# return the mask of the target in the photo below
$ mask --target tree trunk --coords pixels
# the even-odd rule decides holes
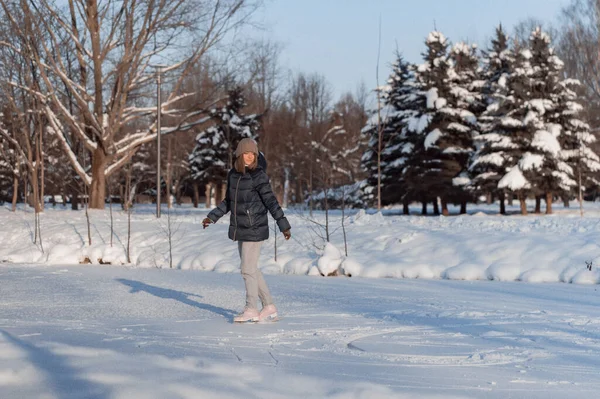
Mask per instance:
[[[511,193],[509,193],[508,196],[508,206],[513,206],[513,200],[514,195]]]
[[[78,210],[78,198],[79,200],[77,189],[74,187],[72,187],[71,194],[71,210]]]
[[[295,202],[301,204],[302,208],[304,208],[304,198],[302,194],[303,192],[302,187],[302,183],[300,179],[297,179],[296,182],[296,189]]]
[[[460,214],[466,214],[467,212],[467,203],[468,202],[464,201],[462,202],[461,203]]]
[[[504,215],[506,214],[505,199],[505,194],[503,193],[501,194],[500,195],[500,214]]]
[[[310,153],[309,172],[308,190],[309,192],[309,214],[312,219],[313,213],[313,209],[314,205],[313,200],[313,154],[312,145],[311,147]],[[379,205],[380,205],[379,201],[379,197],[378,200],[378,211],[380,211]]]
[[[30,205],[29,185],[28,178],[29,174],[27,170],[23,175],[23,198],[24,204],[29,205]]]
[[[437,216],[441,215],[440,214],[439,204],[437,199],[436,197],[433,201],[433,214]]]
[[[551,214],[553,213],[552,208],[553,196],[552,192],[547,192],[546,195],[546,214]]]
[[[539,195],[535,197],[536,202],[535,205],[535,209],[534,213],[538,214],[541,213],[541,195],[540,197]]]
[[[222,184],[220,183],[218,183],[213,186],[214,190],[215,202],[215,206],[217,206],[222,200]]]
[[[442,215],[445,216],[449,216],[448,206],[447,202],[443,197],[441,200],[442,211]]]
[[[106,156],[100,146],[94,151],[92,158],[92,179],[90,191],[89,207],[93,209],[104,209],[104,205],[106,186],[105,170],[106,160]]]
[[[279,204],[283,205],[284,193],[284,189],[283,185],[279,184],[279,180],[277,180],[273,178],[271,181],[272,189]]]
[[[43,148],[43,129],[42,124],[38,116],[39,129],[38,127],[38,139],[36,143],[36,167],[39,171],[39,186],[40,188],[39,195],[40,211],[44,211],[45,202],[44,201],[44,196],[45,192],[44,187],[44,162],[42,150]]]
[[[173,182],[174,188],[174,194],[176,202],[176,204],[180,206],[182,204],[182,200],[183,194],[181,188],[182,183],[181,179],[176,179],[174,183]]]
[[[126,211],[130,214],[131,209],[133,205],[132,198],[133,200],[132,191],[132,170],[131,159],[128,163],[128,165],[126,175],[126,181],[125,192],[127,197],[125,202],[126,206]]]
[[[41,211],[40,207],[39,188],[39,180],[37,167],[33,167],[31,171],[31,182],[33,193],[33,197],[32,201],[35,212],[39,212]]]
[[[493,194],[491,193],[487,193],[486,196],[486,202],[489,206],[490,205],[493,203]]]
[[[403,205],[403,214],[405,215],[409,215],[410,213],[409,208],[409,204],[408,202],[404,202]]]
[[[125,205],[126,199],[126,195],[124,190],[124,186],[121,184],[119,184],[119,192],[121,203],[122,210],[126,210],[126,203]]]
[[[213,184],[211,183],[209,183],[205,185],[205,206],[207,209],[211,208],[211,188]]]
[[[329,189],[328,185],[325,189],[325,196],[324,200],[325,210],[325,223],[326,241],[330,243],[329,224],[329,210],[328,199]]]
[[[193,206],[194,208],[198,208],[199,202],[199,189],[198,184],[197,182],[193,182]]]
[[[564,197],[563,195],[562,201],[563,199],[563,203],[565,208],[569,208],[570,206],[570,202],[569,197],[565,195]]]
[[[522,215],[526,215],[528,214],[527,210],[526,199],[525,197],[521,192],[518,196],[520,204],[521,213]]]
[[[288,206],[290,195],[289,195],[291,187],[290,180],[290,167],[285,167],[284,170],[285,177],[283,191],[283,197],[282,206],[283,208],[287,208]]]
[[[18,195],[18,176],[15,174],[13,177],[13,188],[12,207],[11,209],[13,213],[14,212],[16,211]]]
[[[424,200],[422,203],[422,215],[427,215],[427,202]]]
[[[166,177],[166,190],[167,208],[170,209],[172,208],[172,169],[171,165],[172,159],[172,152],[171,148],[172,138],[170,135],[167,140],[167,154]]]

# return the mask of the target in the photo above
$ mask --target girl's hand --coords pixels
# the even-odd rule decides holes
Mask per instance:
[[[291,232],[289,229],[285,231],[284,230],[283,234],[285,238],[285,240],[289,240],[291,237]]]
[[[213,223],[211,219],[210,218],[206,218],[202,221],[203,229],[205,229],[209,225]]]

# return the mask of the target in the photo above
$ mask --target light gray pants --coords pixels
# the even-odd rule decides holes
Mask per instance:
[[[256,309],[259,296],[263,307],[273,303],[270,293],[262,273],[258,267],[258,263],[262,242],[245,242],[239,241],[238,246],[241,262],[241,273],[245,282],[246,292],[246,307]]]

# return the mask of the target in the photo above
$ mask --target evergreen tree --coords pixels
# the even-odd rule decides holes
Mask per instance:
[[[377,203],[378,167],[379,137],[380,130],[382,135],[386,131],[385,127],[385,123],[388,107],[385,107],[381,97],[383,97],[382,92],[386,91],[386,87],[378,87],[376,90],[377,95],[380,96],[379,103],[380,110],[376,109],[371,111],[368,119],[365,125],[361,131],[361,135],[366,144],[366,148],[361,158],[361,167],[366,173],[367,177],[360,188],[364,194],[363,201],[367,204],[373,206]],[[382,150],[384,140],[382,136]]]
[[[446,114],[446,120],[450,122],[447,126],[447,134],[445,140],[444,152],[448,158],[447,164],[451,167],[454,177],[452,181],[453,187],[449,197],[453,202],[461,204],[461,213],[466,213],[466,203],[472,199],[472,195],[467,188],[470,183],[470,178],[468,172],[469,163],[475,151],[474,138],[479,134],[478,117],[484,109],[483,92],[484,83],[479,65],[479,59],[476,45],[470,46],[464,43],[458,43],[452,48],[451,55],[454,64],[450,78],[451,88],[448,107],[443,107],[441,111]]]
[[[487,114],[492,117],[490,135],[485,139],[496,149],[493,153],[478,157],[479,162],[486,161],[504,169],[504,173],[498,182],[498,188],[510,190],[518,195],[521,203],[521,213],[527,214],[525,200],[528,193],[539,195],[546,193],[547,203],[547,213],[551,213],[552,193],[563,190],[567,190],[575,184],[572,178],[572,169],[565,161],[566,156],[560,142],[561,126],[553,116],[557,107],[560,89],[559,78],[562,63],[553,53],[548,36],[538,28],[531,35],[528,49],[520,50],[515,59],[515,66],[511,73],[500,78],[499,82],[500,90],[495,93],[495,102],[488,107]]]
[[[404,203],[404,212],[408,214],[408,206],[411,196],[404,178],[404,169],[407,162],[412,153],[413,145],[408,139],[409,130],[408,123],[417,113],[418,105],[418,97],[416,93],[418,89],[414,74],[414,67],[403,59],[401,55],[398,55],[388,82],[389,89],[386,93],[385,102],[390,108],[390,114],[384,128],[384,136],[386,140],[386,144],[382,154],[382,204]]]
[[[381,176],[382,204],[386,204],[386,199],[384,198],[385,172],[387,162],[386,157],[387,152],[386,148],[389,144],[395,132],[394,128],[389,124],[393,124],[396,112],[393,107],[389,102],[391,85],[377,87],[376,91],[379,98],[379,109],[372,110],[370,115],[365,125],[361,131],[361,134],[366,143],[366,149],[361,158],[361,168],[366,172],[367,177],[360,189],[364,192],[363,202],[374,206],[377,202],[377,191],[379,168],[380,166],[382,177]],[[379,148],[380,132],[381,134],[381,156],[379,157]]]
[[[477,193],[488,193],[498,196],[500,200],[500,213],[505,214],[504,190],[498,188],[498,183],[512,163],[507,146],[506,136],[500,120],[504,115],[498,112],[501,103],[504,110],[510,109],[510,105],[515,99],[509,95],[508,78],[513,72],[515,68],[515,55],[508,45],[508,38],[500,25],[496,30],[496,36],[492,41],[490,50],[484,52],[483,63],[483,77],[485,81],[483,88],[484,103],[487,109],[483,111],[479,117],[479,123],[480,135],[475,138],[476,152],[472,159],[470,169],[471,182],[470,186]]]
[[[565,190],[564,195],[568,197],[572,195],[578,197],[580,185],[583,191],[587,187],[597,187],[600,183],[595,177],[595,173],[600,171],[600,158],[591,146],[596,140],[595,136],[590,132],[590,126],[579,118],[583,108],[577,101],[577,90],[581,83],[574,79],[566,79],[560,82],[558,95],[556,99],[556,107],[552,115],[553,122],[557,123],[561,128],[560,143],[563,150],[563,158],[567,163],[577,184],[578,185],[567,187],[572,190]]]
[[[233,166],[235,159],[234,152],[238,142],[242,139],[248,137],[256,139],[260,128],[260,115],[245,115],[241,113],[246,104],[240,86],[228,91],[228,99],[226,105],[210,110],[210,117],[214,125],[199,133],[196,138],[196,145],[189,157],[189,162],[192,178],[202,183],[215,182],[219,183],[226,179],[227,173]]]
[[[129,196],[126,200],[133,202],[136,194],[141,193],[150,195],[156,198],[156,146],[151,144],[142,146],[131,159],[131,164],[126,167],[121,176],[121,183],[125,188],[129,183]],[[164,188],[164,162],[161,174],[161,188],[162,198],[166,199]]]
[[[419,89],[417,95],[422,105],[408,122],[409,133],[406,140],[412,145],[412,155],[405,165],[404,179],[413,198],[418,198],[423,204],[423,214],[427,211],[426,204],[432,200],[436,205],[435,198],[439,195],[446,200],[452,177],[448,174],[444,164],[445,158],[440,140],[446,130],[447,124],[440,110],[447,105],[450,92],[449,72],[452,67],[448,52],[448,44],[446,38],[440,32],[434,31],[429,34],[426,41],[427,51],[423,54],[425,62],[416,68],[416,79]]]
[[[16,155],[10,146],[7,140],[0,136],[0,204],[6,201],[10,201],[13,185],[14,174],[19,172],[15,170],[14,160]],[[1,124],[0,129],[2,129]]]
[[[412,156],[406,164],[405,178],[411,191],[421,197],[423,202],[427,202],[439,196],[441,198],[443,214],[448,215],[448,202],[459,202],[463,204],[462,211],[466,211],[466,196],[461,186],[468,182],[467,172],[469,159],[473,150],[473,137],[477,127],[475,112],[479,112],[482,106],[480,90],[482,83],[478,76],[478,61],[475,48],[460,43],[448,55],[448,42],[440,32],[431,32],[426,40],[427,50],[424,56],[425,62],[417,68],[417,81],[420,89],[418,93],[422,105],[410,120],[408,139],[413,146]]]
[[[546,213],[552,213],[552,201],[553,193],[568,191],[577,185],[573,177],[573,169],[565,162],[566,156],[561,145],[561,126],[555,115],[562,87],[560,83],[560,74],[563,67],[562,61],[555,55],[550,42],[550,37],[538,27],[531,34],[529,51],[530,59],[529,81],[532,98],[525,103],[527,112],[524,122],[528,124],[533,134],[526,160],[532,166],[524,169],[524,176],[532,185],[537,195],[546,194]]]
[[[521,214],[527,214],[527,209],[525,201],[532,188],[531,184],[522,173],[533,166],[529,150],[538,124],[535,118],[526,118],[529,114],[526,104],[531,98],[529,75],[531,70],[529,49],[515,54],[514,67],[511,73],[500,78],[499,82],[500,90],[495,93],[495,102],[488,107],[486,113],[492,117],[494,122],[491,127],[487,143],[491,143],[495,150],[484,159],[480,156],[479,160],[494,164],[500,167],[500,178],[498,182],[498,189],[507,191],[516,195],[521,205]]]

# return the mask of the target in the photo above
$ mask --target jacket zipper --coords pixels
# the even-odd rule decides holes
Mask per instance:
[[[238,224],[237,217],[237,196],[238,192],[239,184],[240,181],[242,176],[240,174],[240,178],[239,176],[236,186],[236,189],[234,199],[234,207],[235,223],[235,227],[234,231],[233,240],[234,242],[236,240],[236,236]]]

